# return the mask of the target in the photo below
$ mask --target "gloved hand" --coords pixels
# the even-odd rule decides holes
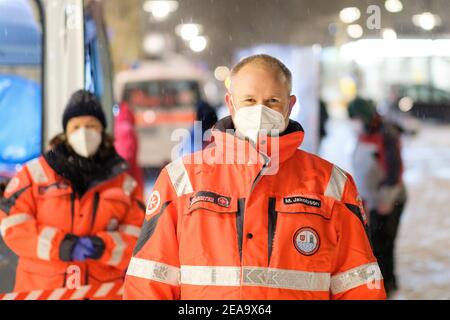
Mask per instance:
[[[402,191],[402,187],[401,183],[393,186],[382,186],[379,191],[379,199],[380,199],[377,210],[379,214],[384,216],[392,213],[395,203],[399,197],[399,196]]]
[[[99,259],[102,255],[105,249],[104,243],[102,239],[98,237],[80,237],[77,241],[73,249],[72,254],[72,261],[82,262],[89,258],[94,259]]]

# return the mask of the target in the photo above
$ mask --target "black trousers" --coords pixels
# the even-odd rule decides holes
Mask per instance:
[[[397,289],[397,283],[395,275],[395,261],[394,257],[395,241],[400,221],[400,218],[405,205],[405,201],[396,203],[392,211],[387,215],[381,215],[375,210],[370,211],[370,236],[374,254],[378,261],[384,280],[385,288],[388,293],[393,290]]]

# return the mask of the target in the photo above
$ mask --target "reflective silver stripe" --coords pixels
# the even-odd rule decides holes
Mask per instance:
[[[284,289],[288,289],[306,291],[323,291],[328,292],[330,288],[330,273],[318,273],[301,271],[254,267],[242,267],[242,282],[241,279],[241,268],[237,267],[187,266],[181,266],[181,284],[219,286],[240,286],[241,284],[247,286],[257,286]]]
[[[342,197],[347,179],[347,175],[346,175],[345,171],[344,171],[335,165],[334,164],[330,179],[325,192],[325,196],[328,196],[333,198],[339,201],[343,198]]]
[[[93,296],[95,298],[106,297],[111,291],[114,288],[115,284],[116,283],[103,283],[98,289]]]
[[[371,264],[362,265],[342,273],[335,275],[331,277],[331,290],[332,294],[336,294],[344,292],[352,289],[362,285],[367,285],[369,288],[377,286],[376,282],[383,280],[382,275],[379,267],[377,263],[369,263]]]
[[[261,286],[273,288],[298,290],[303,291],[324,291],[328,292],[330,288],[330,273],[321,273],[290,270],[275,269],[261,268],[244,268],[243,284],[249,286]]]
[[[133,192],[137,185],[137,183],[130,175],[126,175],[123,184],[123,189],[124,193],[128,196],[130,196],[132,192]]]
[[[169,177],[176,192],[178,197],[179,196],[193,192],[193,190],[190,179],[183,162],[181,158],[167,165],[167,170]]]
[[[142,229],[138,227],[133,225],[120,225],[119,227],[119,231],[131,236],[138,238],[139,238],[141,230]]]
[[[119,232],[108,232],[108,234],[112,239],[114,243],[114,247],[112,250],[111,257],[109,261],[108,260],[108,264],[114,266],[118,266],[121,262],[126,248],[126,244],[123,240]]]
[[[58,230],[54,228],[50,227],[45,227],[41,232],[38,238],[37,251],[37,257],[40,259],[49,261],[50,259],[50,255],[52,247],[52,242],[57,233]]]
[[[3,219],[0,225],[0,232],[2,237],[5,237],[6,233],[7,230],[15,226],[23,223],[30,220],[35,219],[31,215],[24,213],[20,214],[15,214],[11,216],[9,216]]]
[[[204,266],[181,266],[181,283],[190,285],[231,286],[240,286],[241,271],[241,267],[230,267],[222,266],[218,267]]]
[[[180,269],[176,267],[169,265],[149,260],[132,257],[127,271],[127,275],[160,282],[168,284],[174,286],[179,286],[179,281]]]
[[[35,183],[44,183],[48,182],[48,179],[42,166],[39,159],[35,159],[27,163],[27,167],[30,173],[32,178]]]

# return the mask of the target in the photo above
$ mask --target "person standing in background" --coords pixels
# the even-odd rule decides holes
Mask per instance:
[[[53,139],[50,143],[50,150],[38,158],[28,163],[11,179],[0,202],[0,229],[4,242],[19,257],[15,282],[15,292],[26,292],[36,290],[46,290],[66,287],[73,289],[81,285],[96,284],[123,280],[132,251],[140,232],[140,227],[144,218],[144,211],[142,207],[142,195],[137,192],[137,182],[127,173],[128,165],[115,151],[112,137],[106,133],[107,123],[102,107],[95,96],[89,92],[81,90],[73,94],[65,109],[62,121],[64,132]]]
[[[395,259],[394,255],[395,243],[401,215],[407,199],[405,186],[402,179],[403,167],[401,152],[400,136],[402,131],[398,126],[386,120],[378,114],[373,102],[357,96],[349,105],[348,112],[350,117],[354,122],[354,127],[357,128],[358,140],[353,156],[353,163],[355,180],[370,217],[369,227],[371,240],[375,256],[377,257],[384,280],[385,289],[389,295],[397,288],[397,280],[395,274]]]
[[[142,168],[139,167],[137,158],[139,147],[139,143],[135,128],[135,122],[134,115],[127,102],[122,102],[119,106],[119,111],[115,118],[114,134],[115,140],[115,148],[117,152],[129,165],[129,174],[136,180],[138,193],[144,195],[144,176]]]

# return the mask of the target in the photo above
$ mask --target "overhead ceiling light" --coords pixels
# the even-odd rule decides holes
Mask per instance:
[[[424,13],[416,15],[414,15],[412,19],[414,24],[419,27],[427,31],[429,31],[433,29],[437,26],[441,24],[441,20],[439,16],[431,13],[429,12],[424,12]]]
[[[218,81],[224,81],[228,78],[230,74],[230,70],[228,67],[224,66],[220,66],[216,68],[214,73],[215,77]]]
[[[347,23],[352,23],[359,19],[361,15],[360,10],[356,7],[348,7],[341,10],[339,16],[342,22]]]
[[[390,28],[385,28],[387,29],[383,29],[382,34],[383,39],[388,40],[396,40],[397,38],[397,34],[395,30]]]
[[[149,0],[145,2],[143,6],[144,10],[151,13],[155,19],[160,20],[166,19],[168,15],[178,9],[178,1],[172,0]]]
[[[150,33],[144,37],[143,43],[143,47],[145,52],[150,55],[158,55],[162,54],[167,45],[165,37],[162,34],[158,33]]]
[[[190,24],[181,24],[176,27],[176,33],[181,36],[184,40],[189,41],[193,39],[199,35],[202,31],[202,26],[198,24],[188,23]]]
[[[385,5],[386,10],[392,13],[397,13],[402,11],[403,9],[403,5],[401,1],[399,0],[386,0]]]
[[[347,33],[350,37],[355,39],[360,38],[363,36],[363,29],[360,25],[356,24],[352,24],[347,27]]]
[[[198,36],[190,40],[189,44],[192,51],[197,52],[202,52],[207,46],[207,41],[205,37],[203,36]]]

